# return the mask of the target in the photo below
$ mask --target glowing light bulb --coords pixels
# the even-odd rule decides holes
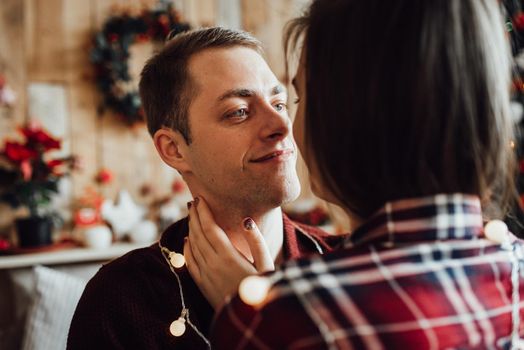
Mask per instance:
[[[173,336],[178,337],[184,334],[186,329],[185,323],[185,319],[181,317],[180,318],[172,322],[169,328],[170,332]]]
[[[185,259],[183,255],[179,253],[171,252],[169,255],[170,263],[176,268],[180,268],[184,266],[185,264]]]
[[[487,223],[484,229],[485,236],[490,240],[499,243],[504,243],[508,238],[508,227],[503,221],[499,220],[492,220]]]
[[[239,286],[239,295],[243,302],[249,305],[255,305],[259,304],[265,300],[267,296],[270,286],[270,282],[268,278],[257,276],[248,276],[242,280]]]

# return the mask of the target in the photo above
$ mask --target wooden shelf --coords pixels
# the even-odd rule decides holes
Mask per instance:
[[[58,265],[111,260],[125,254],[131,250],[144,247],[144,245],[139,245],[131,243],[115,243],[106,249],[94,249],[81,247],[37,253],[0,256],[0,270],[5,269],[12,269],[28,267],[36,265]]]

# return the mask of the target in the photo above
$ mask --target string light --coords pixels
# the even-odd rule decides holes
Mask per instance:
[[[508,227],[503,221],[499,220],[492,220],[487,223],[484,229],[485,236],[490,240],[499,243],[505,243],[508,238]]]
[[[186,328],[185,323],[186,322],[185,317],[187,313],[187,309],[183,309],[181,314],[179,318],[171,323],[170,327],[169,328],[170,332],[173,336],[178,337],[182,336],[185,332]]]
[[[248,276],[242,280],[239,286],[239,295],[243,302],[249,305],[258,305],[266,299],[269,289],[271,285],[269,279],[265,277],[255,276]]]
[[[174,252],[170,252],[169,255],[169,259],[172,266],[176,268],[180,268],[184,266],[185,264],[185,259],[183,255],[179,253]]]

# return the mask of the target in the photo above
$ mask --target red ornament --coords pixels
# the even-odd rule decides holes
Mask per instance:
[[[521,91],[520,92],[524,90],[524,85],[522,79],[518,78],[517,78],[513,80],[513,86],[514,90],[519,91]]]
[[[136,35],[135,39],[137,43],[139,43],[148,42],[150,39],[149,35],[142,33],[140,33]]]
[[[108,40],[112,43],[117,42],[119,38],[118,34],[112,33],[108,35]]]
[[[44,149],[46,151],[54,149],[60,149],[61,144],[60,140],[56,139],[52,137],[42,129],[39,125],[35,124],[29,124],[29,125],[20,129],[20,131],[26,138],[28,143],[39,145],[41,145]]]
[[[158,22],[163,26],[168,26],[170,21],[168,16],[165,14],[163,14],[158,17]]]
[[[0,239],[0,250],[8,250],[10,248],[10,244],[8,240],[4,239]]]
[[[84,227],[96,224],[101,222],[101,219],[100,214],[98,209],[94,208],[82,208],[75,212],[73,221],[74,219],[75,226],[80,226]]]
[[[185,189],[185,185],[183,181],[179,180],[175,180],[172,185],[172,189],[173,193],[180,193],[184,191]]]
[[[519,12],[514,18],[513,23],[517,30],[523,30],[524,28],[524,14],[523,12]]]
[[[113,179],[113,175],[111,171],[107,169],[101,169],[98,173],[96,177],[96,181],[101,184],[109,184]]]

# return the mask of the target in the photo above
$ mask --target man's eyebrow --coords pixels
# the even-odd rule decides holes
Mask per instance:
[[[287,93],[287,89],[281,84],[278,84],[272,88],[271,93],[273,95],[277,95],[281,93]]]
[[[236,89],[232,89],[227,91],[219,97],[218,97],[217,101],[220,102],[233,97],[251,97],[256,95],[256,91],[251,89],[243,88],[238,88]],[[271,95],[276,95],[281,93],[285,93],[287,92],[286,88],[282,85],[278,84],[271,89]]]
[[[238,88],[240,89],[232,89],[227,91],[218,98],[218,102],[234,97],[250,97],[255,95],[256,94],[254,90],[242,88]]]

